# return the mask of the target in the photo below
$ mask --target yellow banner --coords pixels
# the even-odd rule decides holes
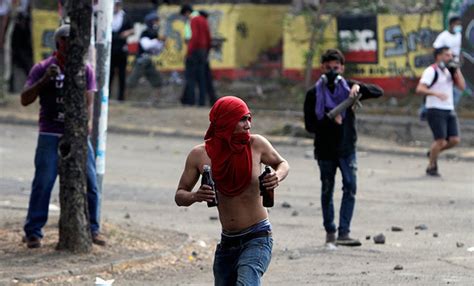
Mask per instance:
[[[50,55],[54,51],[55,47],[54,38],[53,40],[54,31],[58,28],[60,20],[58,13],[55,11],[50,11],[34,9],[32,11],[32,35],[34,59],[35,63],[40,61]]]

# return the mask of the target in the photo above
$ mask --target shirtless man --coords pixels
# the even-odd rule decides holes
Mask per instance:
[[[210,186],[202,185],[196,192],[192,191],[203,170],[204,165],[210,165],[217,192],[219,217],[222,227],[221,241],[217,246],[215,254],[213,270],[216,285],[261,285],[260,280],[270,263],[273,241],[271,235],[271,226],[266,208],[263,207],[259,189],[259,177],[262,168],[262,164],[271,166],[274,171],[264,177],[263,184],[268,190],[276,188],[287,175],[289,170],[288,162],[275,150],[268,140],[259,135],[250,135],[251,121],[251,115],[246,103],[236,97],[229,96],[221,98],[215,103],[210,112],[210,125],[205,137],[205,142],[194,147],[189,154],[174,198],[178,206],[189,206],[196,202],[211,202],[215,195]]]

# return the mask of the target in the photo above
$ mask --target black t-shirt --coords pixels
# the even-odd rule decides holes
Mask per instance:
[[[147,37],[148,38],[151,40],[158,38],[158,30],[150,28],[145,29],[140,36],[140,40],[143,38]],[[139,56],[146,52],[141,45],[140,43],[139,45],[138,56]]]
[[[120,28],[117,32],[112,31],[112,40],[111,53],[114,54],[120,54],[124,53],[127,54],[128,52],[126,45],[127,45],[127,39],[125,38],[121,38],[120,35],[122,32],[133,28],[132,22],[130,20],[127,15],[128,14],[124,14],[122,26]]]
[[[341,125],[336,123],[325,115],[323,119],[318,120],[315,113],[316,99],[316,88],[314,87],[307,91],[304,106],[304,111],[305,127],[307,131],[315,135],[314,144],[314,151],[315,159],[322,160],[334,160],[338,158],[346,157],[356,152],[355,147],[357,139],[355,120],[355,115],[352,108],[348,108],[344,119]],[[362,94],[361,100],[383,96],[383,90],[376,85],[368,84],[364,84],[356,81],[348,80],[348,84],[351,88],[356,83],[360,85],[360,91]]]

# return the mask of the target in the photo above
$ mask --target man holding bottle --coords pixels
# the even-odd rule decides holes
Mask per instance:
[[[210,110],[210,125],[205,136],[205,142],[194,147],[189,154],[174,198],[178,206],[189,206],[197,202],[212,202],[217,194],[218,198],[218,209],[222,230],[221,240],[216,249],[213,269],[215,281],[215,285],[232,285],[239,283],[246,285],[261,285],[260,279],[270,264],[273,241],[271,235],[271,225],[268,219],[268,213],[262,202],[259,189],[259,176],[261,172],[261,164],[270,165],[274,170],[262,179],[263,186],[268,190],[274,190],[287,175],[289,170],[288,162],[277,152],[267,139],[260,135],[250,134],[251,122],[251,115],[246,103],[239,98],[231,96],[221,97]],[[196,191],[192,191],[202,172],[205,164],[211,166],[213,180],[215,184],[216,195],[210,186],[204,184]]]

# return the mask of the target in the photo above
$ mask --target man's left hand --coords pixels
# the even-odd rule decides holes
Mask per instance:
[[[349,95],[349,97],[354,98],[357,94],[358,92],[359,94],[360,86],[358,84],[354,84],[351,89]]]
[[[268,190],[268,189],[272,190],[276,188],[279,184],[278,185],[279,180],[276,174],[277,173],[273,171],[269,174],[268,174],[264,177],[262,182],[264,187]]]

